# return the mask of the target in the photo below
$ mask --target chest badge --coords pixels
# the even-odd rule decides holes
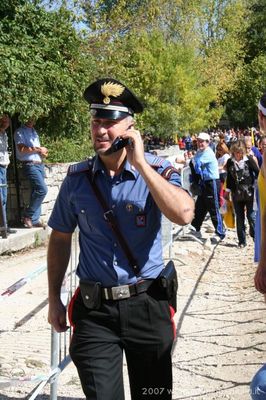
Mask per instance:
[[[146,223],[147,217],[146,219],[146,214],[138,214],[138,216],[137,214],[135,218],[136,226],[139,227],[146,227]]]

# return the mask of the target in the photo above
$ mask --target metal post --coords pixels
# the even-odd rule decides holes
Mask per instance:
[[[51,370],[53,370],[58,367],[59,351],[59,333],[57,333],[52,327],[51,334]],[[56,376],[52,381],[50,387],[50,399],[53,400],[57,400],[57,395],[58,377]]]
[[[13,116],[10,122],[11,142],[12,153],[13,161],[13,168],[15,180],[16,194],[17,205],[18,219],[19,224],[21,220],[21,214],[20,195],[20,189],[19,178],[17,160],[16,155],[16,151],[14,139],[14,132],[15,130],[18,126],[18,116]]]
[[[5,214],[3,206],[2,197],[1,192],[0,194],[0,236],[2,236],[2,238],[7,238],[7,227]],[[5,184],[1,184],[0,187],[1,190],[1,187],[7,187],[7,185]]]

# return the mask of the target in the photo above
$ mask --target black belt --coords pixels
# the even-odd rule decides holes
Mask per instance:
[[[3,168],[7,168],[7,165],[1,165],[0,163],[0,167]]]
[[[102,294],[102,298],[106,300],[118,300],[131,297],[147,291],[150,286],[154,281],[155,280],[143,280],[136,283],[137,284],[126,285],[122,285],[113,287],[103,288],[101,290]]]

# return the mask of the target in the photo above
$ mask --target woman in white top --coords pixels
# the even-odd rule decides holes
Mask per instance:
[[[225,166],[227,162],[227,161],[230,157],[230,153],[229,149],[225,143],[224,142],[220,142],[217,146],[216,151],[216,159],[217,157],[219,171],[221,183],[224,184],[226,177],[227,172],[226,171]]]

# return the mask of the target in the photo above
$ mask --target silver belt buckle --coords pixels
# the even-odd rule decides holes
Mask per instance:
[[[112,287],[111,289],[112,295],[114,300],[124,299],[125,298],[129,298],[130,296],[129,285],[120,285],[122,286]]]

